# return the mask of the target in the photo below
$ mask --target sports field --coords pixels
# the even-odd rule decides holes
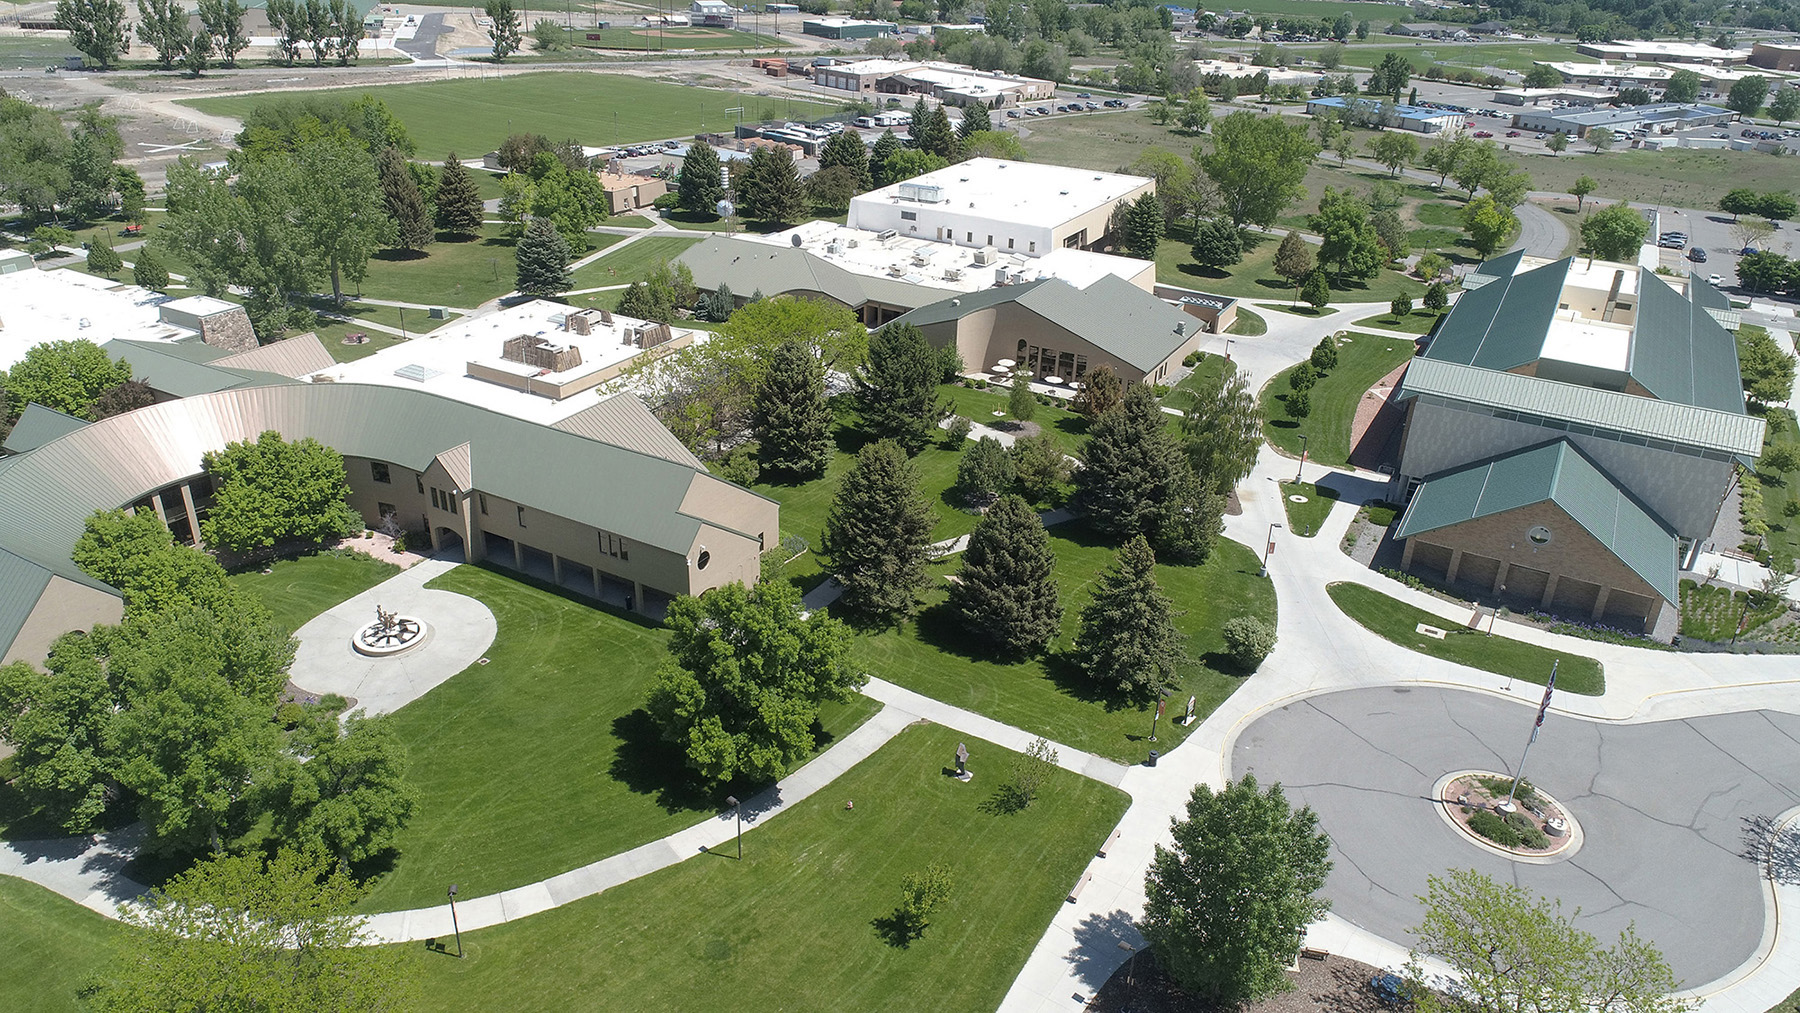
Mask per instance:
[[[708,50],[765,48],[781,45],[781,40],[775,36],[715,27],[678,27],[656,28],[616,26],[600,29],[578,30],[572,34],[572,44],[586,48],[651,51],[672,50]]]
[[[692,135],[703,130],[728,130],[739,116],[726,110],[744,108],[751,116],[767,108],[779,116],[811,118],[835,111],[832,105],[694,87],[618,75],[577,72],[554,72],[485,79],[477,78],[382,87],[377,94],[406,125],[422,159],[438,160],[451,150],[467,161],[496,149],[510,132],[538,133],[557,141],[569,139],[596,146]],[[187,104],[206,112],[240,119],[267,95],[245,95],[193,100]],[[363,89],[343,89],[338,94],[352,97]]]

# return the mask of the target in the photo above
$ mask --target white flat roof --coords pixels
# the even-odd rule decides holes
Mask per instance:
[[[1591,51],[1597,54],[1613,54],[1628,58],[1633,54],[1649,53],[1669,58],[1689,60],[1744,60],[1749,54],[1749,50],[1721,49],[1710,45],[1671,41],[1636,41],[1615,43],[1578,43],[1578,51]]]
[[[640,354],[642,350],[624,343],[624,331],[644,322],[614,313],[612,326],[595,323],[589,336],[567,331],[551,319],[582,308],[535,299],[512,307],[456,321],[353,362],[341,363],[318,375],[335,382],[351,382],[417,389],[548,426],[604,400],[594,389],[558,401],[466,375],[471,361],[523,377],[543,374],[547,379],[565,381],[611,366]],[[521,335],[531,335],[555,343],[579,347],[584,362],[575,369],[557,373],[500,359],[505,340]],[[675,338],[688,332],[676,327]]]
[[[902,186],[939,186],[943,199],[942,208],[971,217],[1049,227],[1114,201],[1152,182],[1149,178],[1060,166],[986,158],[976,158],[867,193],[851,200],[850,221],[856,221],[858,206],[912,204],[917,202],[900,197]]]
[[[100,345],[115,339],[170,342],[193,337],[195,331],[162,322],[158,315],[159,306],[171,300],[154,292],[67,269],[41,271],[33,269],[0,275],[0,368],[8,368],[22,360],[28,348],[50,341],[85,339]]]
[[[209,316],[236,308],[235,304],[224,300],[202,295],[195,295],[167,301],[164,305],[169,309],[201,317]]]
[[[1541,353],[1543,358],[1623,372],[1629,368],[1632,327],[1577,316],[1571,311],[1558,310],[1549,325]]]
[[[1047,81],[1002,72],[982,71],[963,65],[941,61],[908,61],[878,58],[834,65],[828,68],[829,72],[862,76],[902,76],[914,81],[958,90],[983,91],[996,90],[996,86],[1011,87],[1026,85],[1050,85]]]
[[[1019,277],[1021,282],[1056,276],[1080,289],[1109,274],[1134,282],[1154,267],[1153,262],[1072,248],[1058,248],[1039,258],[991,250],[991,264],[976,265],[977,249],[946,242],[903,236],[878,241],[878,233],[818,221],[766,236],[744,235],[739,238],[781,248],[798,248],[853,273],[972,293],[995,286],[999,270]]]
[[[1281,84],[1305,82],[1316,82],[1322,75],[1322,71],[1291,70],[1279,67],[1263,67],[1240,62],[1204,59],[1194,61],[1195,68],[1202,74],[1216,74],[1233,77],[1253,77],[1259,73],[1267,72],[1271,83]]]

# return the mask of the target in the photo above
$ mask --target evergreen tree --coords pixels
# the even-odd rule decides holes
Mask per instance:
[[[920,491],[917,472],[903,449],[892,440],[882,439],[864,446],[852,467],[841,479],[825,524],[821,547],[844,590],[843,601],[846,607],[868,619],[885,621],[902,620],[917,610],[919,594],[925,582],[930,533],[936,516]]]
[[[856,193],[868,192],[873,186],[868,149],[855,131],[845,130],[833,136],[821,150],[819,157],[820,172],[837,167],[846,168],[854,174],[856,181]]]
[[[1449,306],[1447,287],[1440,281],[1434,281],[1427,287],[1423,299],[1424,308],[1433,312],[1440,312]]]
[[[1009,455],[1013,465],[1015,480],[1021,492],[1033,503],[1047,503],[1057,496],[1059,488],[1069,478],[1070,462],[1050,432],[1042,431],[1033,436],[1016,438]]]
[[[928,443],[937,423],[949,409],[936,395],[942,360],[918,329],[910,325],[888,325],[869,338],[869,357],[858,378],[857,401],[864,424],[875,438],[893,439],[910,454],[917,454]]]
[[[522,29],[520,15],[511,0],[487,0],[484,10],[492,25],[487,32],[492,43],[493,58],[496,63],[502,62],[508,55],[519,50],[522,44]]]
[[[1135,201],[1128,204],[1124,215],[1124,244],[1130,255],[1143,259],[1155,259],[1158,245],[1164,233],[1164,217],[1161,204],[1155,195],[1146,193]]]
[[[887,177],[885,166],[892,156],[902,150],[902,143],[890,128],[884,132],[870,149],[868,158],[873,186],[877,188],[884,187],[893,181]]]
[[[953,163],[961,157],[961,144],[944,106],[940,104],[931,112],[931,125],[928,134],[934,147],[924,149]]]
[[[123,268],[122,259],[106,239],[96,232],[89,246],[87,261],[89,269],[96,274],[110,278],[116,276]]]
[[[988,110],[985,106],[976,105],[966,107],[962,118],[957,127],[957,134],[960,139],[966,140],[971,134],[993,130],[992,122]]]
[[[956,581],[950,586],[949,601],[971,634],[1001,654],[1014,657],[1041,653],[1060,631],[1063,612],[1053,574],[1056,559],[1050,549],[1048,535],[1038,514],[1018,495],[1006,495],[987,513],[973,531]]]
[[[1158,697],[1178,687],[1177,666],[1185,659],[1184,638],[1172,621],[1179,613],[1160,589],[1154,576],[1155,556],[1147,540],[1140,535],[1123,544],[1110,568],[1101,575],[1089,604],[1082,610],[1074,650],[1075,661],[1100,687],[1136,697]]]
[[[1205,267],[1220,268],[1240,262],[1243,255],[1242,238],[1239,228],[1227,219],[1215,218],[1200,221],[1195,226],[1192,253],[1198,263]]]
[[[1030,389],[1028,379],[1022,375],[1013,380],[1008,398],[1008,413],[1018,422],[1028,422],[1035,416],[1038,405],[1036,398]]]
[[[715,150],[705,142],[696,141],[690,148],[681,168],[678,196],[681,208],[691,213],[716,218],[718,202],[724,197],[723,170]]]
[[[739,213],[743,217],[778,223],[792,223],[804,218],[807,210],[804,188],[799,179],[790,151],[784,148],[759,147],[754,152],[736,187]]]
[[[1329,283],[1323,270],[1316,268],[1307,277],[1301,288],[1301,298],[1316,308],[1323,308],[1329,303],[1330,299]]]
[[[1141,383],[1129,386],[1119,408],[1093,420],[1083,456],[1084,467],[1075,472],[1078,499],[1097,529],[1121,540],[1144,534],[1164,552],[1171,548],[1161,541],[1164,534],[1188,542],[1181,519],[1189,509],[1202,513],[1207,504],[1195,499],[1203,491],[1192,474],[1188,460],[1169,429],[1151,388]]]
[[[1109,365],[1102,365],[1087,372],[1080,389],[1072,401],[1072,409],[1091,418],[1096,418],[1115,407],[1122,401],[1124,392],[1123,382]]]
[[[436,224],[439,229],[456,235],[474,235],[480,232],[484,215],[483,203],[475,184],[468,171],[451,151],[443,164],[437,189],[434,197]]]
[[[757,393],[754,409],[754,428],[760,445],[758,459],[762,469],[807,478],[822,474],[832,457],[833,447],[830,431],[832,414],[825,397],[823,367],[806,346],[790,339],[777,346],[770,357],[767,374]]]
[[[133,271],[134,283],[143,288],[158,292],[166,290],[171,283],[170,275],[151,247],[146,245],[139,249],[134,260]]]
[[[517,289],[523,295],[549,297],[568,290],[572,282],[567,266],[572,255],[568,244],[549,218],[533,218],[516,247]]]
[[[418,251],[436,238],[431,215],[405,159],[397,149],[389,147],[382,152],[379,162],[380,183],[384,205],[395,226],[395,248]]]
[[[958,465],[955,488],[971,507],[984,508],[991,504],[1013,483],[1015,476],[1014,465],[1005,447],[997,439],[984,435],[974,446],[967,449]]]
[[[1338,351],[1333,337],[1328,334],[1322,337],[1309,356],[1309,361],[1314,370],[1321,372],[1328,372],[1336,368],[1338,363]],[[1407,303],[1408,312],[1410,312],[1410,299]],[[1395,304],[1392,308],[1397,308],[1398,300]]]

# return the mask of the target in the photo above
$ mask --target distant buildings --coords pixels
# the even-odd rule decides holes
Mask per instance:
[[[1386,34],[1405,37],[1453,40],[1471,38],[1471,32],[1462,26],[1454,24],[1426,22],[1416,23],[1395,24],[1386,29]]]
[[[1706,65],[1722,67],[1738,66],[1748,62],[1751,50],[1720,49],[1709,45],[1669,41],[1627,41],[1610,43],[1576,43],[1577,54],[1596,57],[1604,61],[1633,61]]]
[[[1322,71],[1296,70],[1273,66],[1257,66],[1239,62],[1204,59],[1194,61],[1195,68],[1203,76],[1215,75],[1236,79],[1252,78],[1264,73],[1269,83],[1276,85],[1300,85],[1309,87],[1318,84]]]
[[[1753,67],[1791,73],[1800,73],[1800,44],[1786,43],[1759,42],[1754,44],[1747,62]]]
[[[899,28],[894,22],[863,20],[837,17],[803,19],[802,26],[804,34],[830,39],[867,39],[891,34]]]
[[[1733,67],[1672,63],[1663,65],[1622,63],[1588,63],[1565,61],[1540,61],[1540,65],[1554,69],[1573,87],[1588,89],[1603,89],[1616,93],[1626,88],[1638,87],[1660,96],[1675,73],[1684,71],[1698,75],[1701,81],[1698,97],[1702,99],[1724,98],[1735,83],[1747,77],[1759,75],[1769,77],[1771,73],[1742,65]]]
[[[1654,131],[1682,129],[1727,123],[1737,119],[1739,114],[1720,107],[1701,104],[1654,103],[1646,105],[1614,108],[1564,109],[1528,109],[1512,114],[1513,125],[1522,130],[1550,133],[1560,132],[1572,137],[1584,137],[1589,130],[1598,128],[1627,133],[1641,129]]]
[[[979,71],[952,63],[874,59],[820,67],[815,70],[814,81],[819,87],[849,92],[868,97],[925,95],[951,105],[995,108],[1051,98],[1054,94],[1055,82],[995,72]]]
[[[1406,104],[1352,96],[1331,96],[1307,100],[1308,115],[1318,115],[1323,112],[1339,115],[1350,112],[1354,121],[1371,124],[1378,120],[1383,121],[1383,125],[1429,134],[1460,129],[1466,121],[1464,114],[1442,109],[1419,107]]]

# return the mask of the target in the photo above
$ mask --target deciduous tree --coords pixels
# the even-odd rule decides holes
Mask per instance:
[[[1517,226],[1517,218],[1507,209],[1499,206],[1490,195],[1484,195],[1471,201],[1464,207],[1462,215],[1465,229],[1474,248],[1484,257],[1493,255]]]
[[[494,60],[499,63],[512,53],[518,51],[523,43],[520,16],[511,0],[486,0],[485,13],[492,23],[487,32],[492,44]]]
[[[35,403],[78,418],[93,420],[95,403],[105,392],[132,378],[132,369],[127,361],[115,362],[93,342],[82,339],[43,342],[26,350],[24,358],[0,374],[0,386],[7,398],[5,413],[8,421],[16,420],[27,404]]]
[[[1220,119],[1213,125],[1214,149],[1198,159],[1202,170],[1216,183],[1223,198],[1225,212],[1234,225],[1254,224],[1266,227],[1305,192],[1301,182],[1318,149],[1309,138],[1304,124],[1290,124],[1280,116],[1261,117],[1245,110]]]
[[[1091,418],[1096,418],[1118,406],[1123,397],[1124,385],[1111,366],[1103,364],[1090,370],[1082,381],[1082,385],[1071,402],[1072,409]]]
[[[290,442],[270,430],[253,442],[229,442],[222,451],[206,454],[202,461],[217,487],[214,505],[201,525],[206,542],[238,553],[295,542],[317,544],[362,530],[363,518],[347,504],[349,489],[342,455],[309,437]]]
[[[1704,79],[1697,73],[1691,70],[1676,70],[1665,83],[1664,96],[1665,101],[1685,104],[1697,101]]]
[[[102,70],[110,69],[113,63],[129,49],[125,4],[120,0],[56,0],[56,24],[67,32],[70,45],[99,65]]]
[[[845,591],[843,598],[846,607],[872,621],[897,621],[915,612],[924,581],[930,533],[936,518],[920,491],[918,475],[904,449],[892,440],[884,439],[866,445],[839,483],[823,532],[822,548]]]
[[[1232,1005],[1250,1003],[1290,987],[1285,972],[1308,924],[1324,915],[1329,903],[1317,896],[1331,867],[1329,838],[1318,829],[1318,819],[1310,808],[1292,809],[1278,783],[1261,792],[1254,775],[1247,774],[1216,793],[1205,783],[1194,787],[1184,819],[1173,821],[1174,848],[1158,847],[1146,880],[1147,899],[1141,927],[1166,971],[1184,990],[1214,1002]]]
[[[1744,116],[1753,116],[1759,111],[1769,92],[1768,79],[1761,75],[1751,75],[1740,79],[1733,83],[1726,97],[1725,103],[1728,108]]]
[[[1186,448],[1193,470],[1214,493],[1227,493],[1252,472],[1262,441],[1261,418],[1254,395],[1242,374],[1233,371],[1217,378],[1196,391],[1182,424]]]
[[[280,768],[285,777],[272,792],[280,798],[273,806],[275,829],[287,846],[336,861],[341,868],[370,859],[394,848],[399,833],[417,809],[418,790],[405,779],[406,751],[384,718],[366,718],[359,714],[351,716],[340,732],[335,720],[326,725],[330,737],[318,744],[305,763],[287,763]]]
[[[247,9],[241,0],[198,0],[198,13],[202,23],[203,35],[210,38],[214,48],[227,66],[235,67],[238,56],[249,45],[250,39],[243,29],[243,17]]]
[[[1634,262],[1648,230],[1648,221],[1623,201],[1588,214],[1580,223],[1580,232],[1584,246],[1591,256],[1605,260]]]
[[[1035,504],[1047,504],[1056,498],[1063,483],[1067,481],[1070,473],[1070,463],[1052,434],[1042,430],[1037,435],[1017,437],[1009,453],[1013,466],[1017,487],[1027,500]]]
[[[1041,654],[1060,631],[1063,612],[1054,575],[1055,555],[1051,552],[1047,533],[1037,513],[1018,495],[1005,495],[981,518],[970,538],[956,581],[950,585],[949,600],[970,635],[1004,657],[1020,657]]]
[[[1173,623],[1179,613],[1161,591],[1154,576],[1155,556],[1147,540],[1141,536],[1128,540],[1118,552],[1111,567],[1100,575],[1089,604],[1082,611],[1072,657],[1101,688],[1135,697],[1155,697],[1169,693],[1178,685],[1177,668],[1186,659],[1185,638]]]
[[[1320,198],[1319,211],[1309,218],[1309,224],[1322,241],[1318,256],[1320,262],[1336,264],[1339,281],[1346,275],[1360,279],[1373,277],[1379,272],[1384,260],[1384,248],[1370,220],[1372,212],[1367,202],[1350,192],[1339,192],[1328,187]]]
[[[159,69],[170,70],[185,57],[190,41],[186,10],[178,0],[137,0],[139,19],[135,32],[138,40],[156,49]]]
[[[1586,175],[1582,175],[1571,185],[1570,193],[1577,197],[1578,202],[1577,213],[1583,209],[1586,197],[1594,193],[1598,187],[1597,181]]]
[[[1411,134],[1398,130],[1388,130],[1381,133],[1374,142],[1371,151],[1378,162],[1388,168],[1393,176],[1398,177],[1400,169],[1410,164],[1418,158],[1420,153],[1420,144]]]

